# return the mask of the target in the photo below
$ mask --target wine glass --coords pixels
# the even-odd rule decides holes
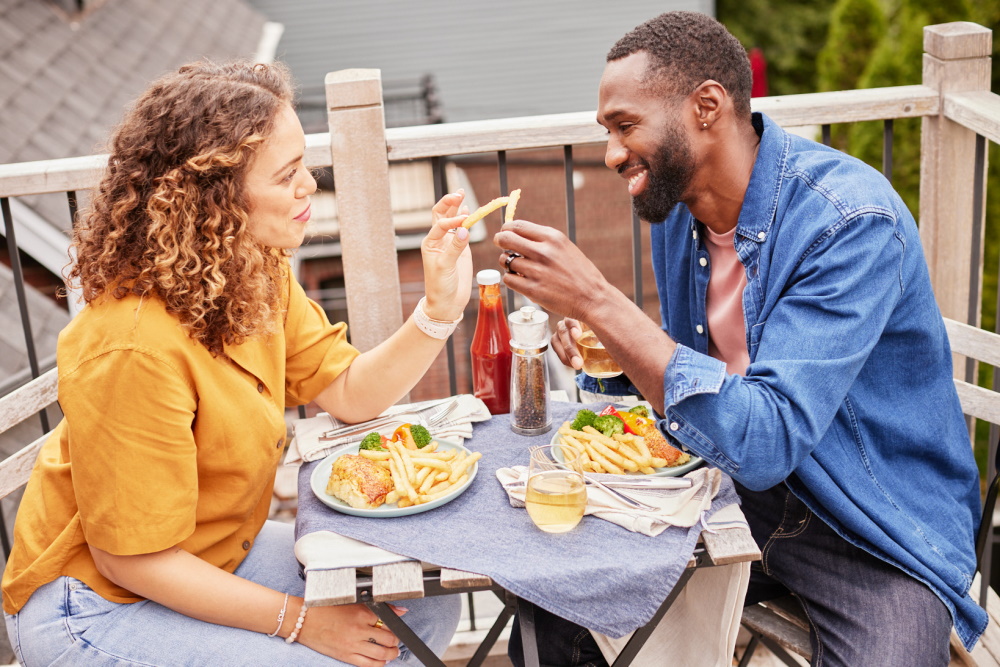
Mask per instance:
[[[612,358],[593,330],[583,322],[579,322],[582,333],[575,341],[583,359],[583,372],[589,376],[600,379],[614,377],[620,375],[623,371],[616,361]]]
[[[561,533],[570,531],[582,520],[587,502],[587,494],[580,453],[571,446],[558,444],[533,447],[530,451],[529,471],[525,503],[530,518],[540,530],[551,533]]]

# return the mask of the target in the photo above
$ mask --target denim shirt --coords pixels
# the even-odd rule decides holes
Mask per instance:
[[[652,225],[652,253],[664,330],[678,345],[664,373],[664,418],[657,423],[668,439],[717,466],[752,490],[764,490],[784,481],[809,508],[848,541],[903,570],[932,588],[951,611],[959,638],[970,648],[987,625],[987,614],[968,593],[975,568],[974,534],[980,519],[979,477],[953,379],[950,347],[932,289],[915,222],[902,201],[879,172],[841,152],[789,134],[761,113],[752,115],[761,143],[736,228],[734,244],[748,277],[742,300],[750,364],[744,376],[726,374],[725,363],[708,356],[706,293],[711,269],[701,223],[680,203],[663,223]],[[602,394],[639,393],[623,378],[603,381]],[[582,380],[583,389],[599,391],[592,381]]]

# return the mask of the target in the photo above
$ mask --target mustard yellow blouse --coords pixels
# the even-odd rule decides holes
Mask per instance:
[[[352,362],[359,352],[346,341],[346,324],[331,325],[322,309],[307,297],[294,278],[286,279],[282,297],[284,309],[275,334],[225,348],[228,358],[213,358],[204,346],[192,340],[159,300],[147,297],[106,298],[84,308],[61,333],[58,345],[59,401],[65,417],[40,451],[18,512],[13,551],[2,578],[4,611],[16,614],[36,589],[64,574],[81,580],[109,601],[130,602],[142,599],[98,574],[87,543],[113,554],[126,555],[156,552],[176,545],[231,573],[242,562],[268,515],[274,477],[285,442],[284,407],[309,402]]]

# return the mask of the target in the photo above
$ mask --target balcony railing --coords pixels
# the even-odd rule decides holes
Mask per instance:
[[[444,167],[447,161],[472,154],[496,154],[498,191],[508,192],[508,154],[530,149],[561,149],[565,179],[562,193],[549,192],[545,195],[565,198],[567,235],[577,238],[577,211],[573,179],[575,150],[606,143],[606,131],[595,123],[593,112],[393,128],[386,129],[382,86],[378,70],[347,70],[327,75],[326,86],[329,132],[307,135],[306,163],[311,167],[332,167],[336,180],[347,307],[353,343],[362,350],[373,348],[401,325],[404,315],[388,187],[388,164],[393,161],[432,159],[438,196],[444,193]],[[884,122],[883,174],[892,179],[894,120],[921,118],[921,197],[918,215],[921,237],[939,304],[946,317],[980,326],[983,271],[997,272],[1000,267],[983,267],[986,142],[1000,143],[1000,96],[989,92],[991,31],[967,22],[926,27],[923,84],[917,85],[754,99],[752,106],[785,127],[820,126],[822,138],[828,143],[833,125],[877,120]],[[10,214],[9,198],[44,193],[67,193],[67,215],[74,215],[76,192],[96,187],[107,156],[99,155],[0,166],[0,200],[32,377],[42,371],[35,349],[17,250],[17,223]],[[643,291],[643,225],[634,217],[622,227],[631,230],[632,290],[641,308]],[[452,393],[469,378],[457,376],[466,354],[449,344],[447,358]],[[975,369],[956,363],[956,373],[970,381]],[[989,435],[990,461],[999,436],[994,429]]]

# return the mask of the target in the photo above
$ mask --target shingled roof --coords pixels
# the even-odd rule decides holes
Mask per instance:
[[[90,3],[93,7],[74,17],[47,0],[0,0],[0,164],[76,156],[103,152],[103,143],[128,104],[155,78],[183,63],[203,57],[218,59],[254,56],[267,18],[240,0],[111,0]],[[45,198],[24,201],[50,222],[66,228],[69,222],[65,198]]]

